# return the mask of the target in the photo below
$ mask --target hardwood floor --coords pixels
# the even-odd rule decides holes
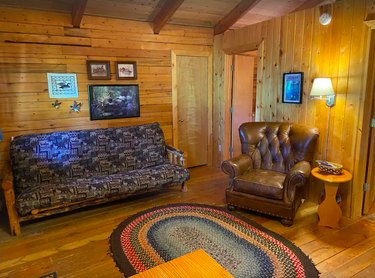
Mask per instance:
[[[175,187],[154,195],[148,195],[94,208],[74,212],[22,225],[22,234],[18,237],[11,237],[8,233],[8,226],[4,215],[2,215],[0,226],[0,277],[38,277],[42,274],[55,271],[59,277],[122,277],[109,254],[108,239],[113,229],[124,219],[137,212],[154,206],[182,202],[202,203],[219,206],[225,206],[224,190],[227,184],[227,177],[218,170],[204,167],[191,170],[191,179],[188,184],[189,189],[187,193],[180,192],[180,187]],[[293,242],[312,258],[323,277],[374,277],[375,265],[375,215],[370,215],[355,221],[342,218],[340,231],[317,226],[317,205],[310,203],[304,203],[299,210],[294,225],[290,227],[283,227],[277,219],[266,217],[246,211],[238,211],[269,229],[280,234]]]

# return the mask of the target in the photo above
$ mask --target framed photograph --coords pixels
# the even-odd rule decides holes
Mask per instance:
[[[110,68],[110,62],[108,61],[94,61],[91,60],[87,61],[87,65],[88,79],[93,80],[109,80],[111,79]]]
[[[303,77],[303,72],[297,72],[293,73],[284,73],[283,76],[283,81],[282,102],[284,103],[289,103],[298,104],[302,103],[302,99]]]
[[[117,61],[116,64],[116,79],[121,80],[128,80],[133,79],[133,80],[137,79],[137,75],[136,62]]]
[[[77,79],[76,74],[64,73],[47,73],[48,89],[50,98],[58,99],[61,98],[77,98],[78,96],[78,92]]]
[[[95,120],[136,117],[140,116],[139,88],[137,84],[130,85],[89,85],[88,89],[89,93],[90,119]]]

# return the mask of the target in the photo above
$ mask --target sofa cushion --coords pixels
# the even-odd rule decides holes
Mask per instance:
[[[15,137],[11,144],[10,153],[13,171],[15,188],[17,193],[21,193],[24,189],[44,184],[54,184],[64,182],[70,179],[73,183],[76,178],[87,178],[118,173],[160,165],[166,161],[166,152],[163,132],[158,123],[144,125],[113,128],[57,132],[42,134],[34,134]]]
[[[233,191],[235,191],[268,198],[277,199],[283,199],[283,185],[286,175],[286,174],[270,170],[253,169],[247,172],[246,173],[235,178],[233,182]]]
[[[17,197],[16,204],[17,209],[20,215],[25,215],[29,213],[34,209],[47,208],[69,203],[87,200],[93,200],[116,195],[128,195],[135,192],[143,190],[161,188],[162,186],[175,184],[185,182],[189,177],[189,171],[181,166],[170,164],[165,164],[149,168],[135,170],[127,172],[89,178],[82,178],[64,183],[55,184],[47,183],[32,187],[25,190]]]

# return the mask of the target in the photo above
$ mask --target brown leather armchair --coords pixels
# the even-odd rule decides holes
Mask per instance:
[[[292,225],[296,211],[300,205],[304,192],[304,186],[309,178],[314,151],[319,134],[317,129],[300,125],[287,123],[253,122],[249,122],[241,125],[239,129],[242,155],[223,162],[221,166],[223,171],[229,176],[229,186],[226,191],[226,200],[229,209],[233,210],[237,207],[248,209],[282,218],[281,223],[287,226]]]

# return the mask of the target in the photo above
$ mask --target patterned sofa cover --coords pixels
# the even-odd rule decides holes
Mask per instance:
[[[20,221],[41,217],[43,213],[52,214],[55,208],[57,212],[66,211],[70,206],[83,207],[87,200],[96,203],[125,197],[131,194],[154,190],[176,184],[182,184],[189,179],[189,172],[181,165],[172,164],[168,158],[166,151],[172,149],[172,153],[183,156],[182,152],[165,145],[164,134],[158,123],[126,127],[73,131],[55,132],[44,134],[23,135],[14,138],[10,147],[10,152],[15,200],[15,210]],[[12,232],[16,233],[15,228],[11,226]]]

